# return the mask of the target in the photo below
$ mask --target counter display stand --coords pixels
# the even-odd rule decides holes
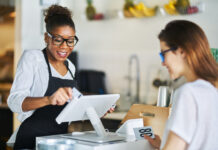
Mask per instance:
[[[64,147],[70,143],[70,147],[76,150],[98,150],[121,149],[130,150],[137,148],[137,150],[151,150],[152,148],[149,143],[145,140],[137,141],[127,141],[131,138],[120,136],[116,133],[108,132],[107,133],[100,119],[116,102],[120,98],[119,94],[109,94],[105,95],[83,96],[77,99],[72,100],[64,109],[55,120],[59,123],[71,121],[86,120],[90,120],[95,130],[96,131],[79,132],[75,132],[67,134],[53,135],[54,136],[36,137],[36,149],[39,150],[41,149],[42,145],[48,147],[48,146],[52,147],[60,145],[60,141],[66,141],[61,143]],[[74,145],[72,142],[65,142],[69,140],[74,142]],[[52,141],[49,146],[48,140]],[[48,143],[45,145],[42,143]]]

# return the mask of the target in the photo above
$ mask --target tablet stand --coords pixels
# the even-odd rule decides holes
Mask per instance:
[[[90,121],[98,136],[103,137],[107,136],[107,132],[106,134],[105,129],[102,123],[95,110],[93,107],[88,107],[90,108],[86,109],[86,114],[88,117]]]
[[[115,133],[110,132],[106,132],[104,127],[100,119],[107,111],[108,110],[114,105],[119,98],[121,96],[118,94],[107,94],[103,95],[99,95],[81,96],[82,97],[77,96],[70,102],[67,105],[57,117],[56,119],[57,123],[76,121],[83,120],[90,120],[91,123],[95,131],[79,132],[79,133],[74,132],[69,134],[62,135],[62,137],[69,138],[76,140],[87,141],[89,142],[100,143],[119,141],[125,140],[127,138],[120,136],[119,136]]]
[[[74,134],[70,135],[64,135],[63,137],[71,138],[74,139],[78,140],[91,142],[98,143],[104,143],[108,142],[121,141],[125,140],[125,137],[119,136],[116,133],[106,132],[104,127],[101,121],[94,108],[92,107],[90,107],[86,109],[86,114],[90,121],[92,125],[96,132],[97,133],[93,132],[87,131],[89,132],[83,132],[83,134],[75,135]]]

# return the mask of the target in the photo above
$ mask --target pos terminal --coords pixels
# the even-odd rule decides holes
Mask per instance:
[[[120,96],[119,94],[109,94],[101,95],[83,96],[80,94],[74,95],[79,92],[75,89],[73,89],[74,97],[74,99],[67,104],[67,105],[58,116],[56,119],[57,123],[76,121],[87,120],[89,119],[91,123],[95,130],[95,131],[82,132],[77,134],[75,133],[62,135],[63,137],[78,140],[91,142],[98,143],[102,143],[116,141],[120,141],[125,140],[125,137],[120,136],[115,133],[107,132],[106,131],[100,119],[109,109],[113,107]]]

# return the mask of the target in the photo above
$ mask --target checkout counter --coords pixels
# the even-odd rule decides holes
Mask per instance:
[[[75,99],[69,103],[59,115],[56,119],[57,123],[60,123],[68,121],[88,120],[89,119],[95,131],[78,132],[74,132],[66,134],[62,134],[49,136],[39,137],[36,138],[36,150],[47,150],[51,149],[60,150],[64,149],[65,150],[125,150],[130,150],[134,149],[141,150],[153,150],[153,147],[149,144],[147,140],[141,139],[143,140],[137,140],[133,134],[127,134],[126,129],[129,125],[124,124],[118,129],[125,129],[115,133],[111,132],[108,132],[104,127],[99,117],[104,115],[111,107],[114,103],[115,104],[120,95],[116,94],[109,94],[107,95],[83,96]],[[121,120],[126,114],[119,114]],[[141,118],[141,126],[143,126],[143,121]],[[131,129],[133,133],[133,128],[131,128]],[[108,117],[112,118],[110,115]]]
[[[119,141],[110,142],[102,143],[97,143],[71,139],[72,138],[67,138],[66,136],[70,137],[71,133],[67,134],[64,134],[48,136],[41,137],[37,137],[36,140],[36,150],[54,150],[52,149],[60,150],[64,149],[65,150],[131,150],[135,149],[140,150],[154,150],[154,148],[145,140],[136,140],[131,137],[126,136],[124,141]],[[122,120],[125,116],[127,112],[114,112],[110,114],[107,114],[104,118],[104,120],[116,120],[121,122]]]
[[[104,143],[98,143],[88,142],[77,140],[75,140],[68,138],[63,137],[63,135],[53,135],[51,136],[37,137],[36,140],[36,150],[63,150],[61,149],[68,150],[131,150],[135,149],[140,150],[154,150],[154,148],[145,140],[131,141],[120,141]]]

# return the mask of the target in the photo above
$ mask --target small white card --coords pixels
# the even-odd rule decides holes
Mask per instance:
[[[73,97],[78,99],[82,96],[83,96],[81,92],[80,94],[80,91],[75,88],[72,89],[73,95]]]
[[[82,96],[83,96],[81,92],[74,87],[72,90],[73,97],[71,98],[73,99],[76,98],[74,99],[78,99]],[[69,98],[67,102],[69,103],[71,100]]]
[[[145,135],[152,137],[150,138],[155,138],[153,131],[151,126],[144,126],[146,127],[134,128],[134,130],[135,136],[137,140],[145,139],[144,138],[144,134],[147,134]]]

